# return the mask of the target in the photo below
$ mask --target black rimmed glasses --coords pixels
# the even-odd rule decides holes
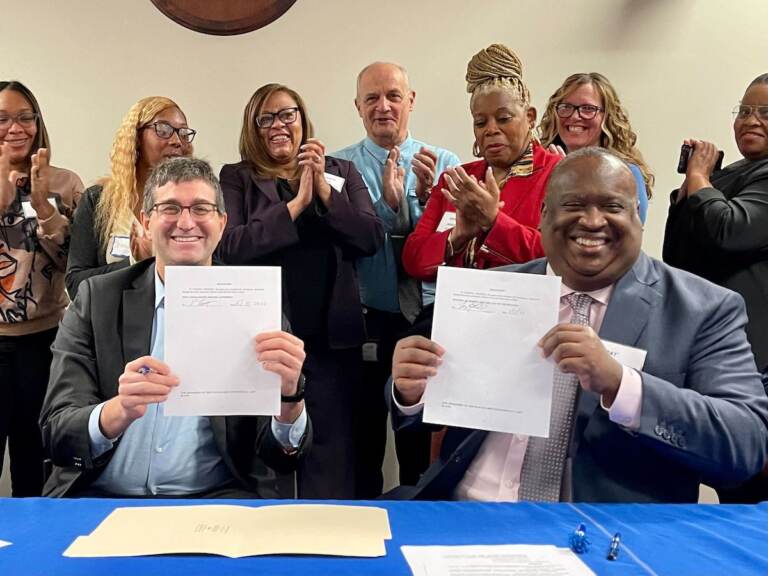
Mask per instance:
[[[167,122],[163,121],[159,121],[146,125],[141,129],[153,128],[158,137],[166,140],[171,138],[175,132],[178,136],[180,141],[187,144],[192,142],[196,134],[196,130],[186,127],[182,127],[176,128]]]
[[[285,125],[291,124],[297,120],[299,108],[297,107],[287,107],[289,108],[284,108],[275,113],[264,113],[256,117],[255,121],[259,128],[270,128],[273,124],[276,117]]]
[[[7,129],[11,127],[14,122],[25,128],[31,127],[35,125],[39,116],[40,115],[34,112],[22,112],[16,115],[0,114],[0,129]]]
[[[735,107],[732,112],[736,119],[743,120],[748,118],[753,114],[761,121],[768,122],[768,105],[746,105],[740,104]]]
[[[164,220],[170,222],[175,222],[180,218],[184,210],[188,210],[191,217],[194,221],[199,222],[209,220],[214,214],[218,212],[218,206],[213,203],[207,203],[203,202],[190,205],[183,205],[173,202],[163,202],[152,205],[152,210],[156,211],[159,217]]]
[[[561,118],[568,118],[572,116],[574,112],[578,112],[579,116],[583,119],[587,120],[592,119],[596,116],[598,112],[602,112],[603,108],[589,104],[575,105],[568,103],[562,103],[555,106],[557,115]]]

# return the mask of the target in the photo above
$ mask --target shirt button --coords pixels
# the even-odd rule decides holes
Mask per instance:
[[[159,454],[163,452],[163,448],[158,446],[158,447],[155,448],[155,452]]]
[[[508,489],[512,489],[514,485],[514,482],[511,480],[506,480],[504,483],[504,484]]]

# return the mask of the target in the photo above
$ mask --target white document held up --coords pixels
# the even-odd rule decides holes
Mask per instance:
[[[446,349],[438,374],[429,380],[424,396],[423,420],[427,422],[493,431],[547,437],[549,430],[554,363],[543,358],[536,342],[558,322],[560,278],[555,276],[441,267],[438,272],[432,339]]]
[[[171,266],[165,268],[165,361],[180,380],[180,385],[173,390],[165,404],[164,411],[168,416],[274,415],[280,412],[280,380],[278,375],[264,370],[256,357],[253,339],[260,332],[281,330],[281,275],[279,267]]]
[[[501,574],[519,576],[594,576],[594,572],[590,569],[569,549],[546,545],[469,545],[467,546],[401,546],[401,550],[410,566],[413,576],[496,576]]]

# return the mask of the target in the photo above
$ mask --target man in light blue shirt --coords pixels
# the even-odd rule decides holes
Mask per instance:
[[[41,416],[44,441],[56,467],[44,490],[48,496],[121,496],[284,497],[294,495],[292,472],[308,445],[310,428],[303,400],[303,343],[291,334],[280,331],[258,334],[253,342],[254,352],[265,369],[281,375],[281,415],[274,417],[165,417],[163,403],[173,388],[181,384],[164,360],[164,276],[166,265],[212,265],[212,255],[227,221],[219,182],[205,161],[187,158],[168,159],[153,171],[147,183],[141,217],[146,235],[151,239],[155,257],[115,273],[89,278],[66,313],[54,345],[50,385]]]
[[[356,470],[357,498],[373,498],[382,492],[381,468],[386,438],[386,407],[383,394],[384,386],[389,375],[394,344],[402,332],[407,330],[422,308],[419,282],[406,276],[402,269],[400,255],[406,237],[416,226],[437,177],[446,167],[460,164],[459,158],[451,152],[413,139],[408,130],[408,121],[415,102],[415,92],[410,88],[406,69],[396,64],[376,62],[365,67],[358,76],[355,104],[367,133],[363,140],[331,155],[352,161],[363,177],[378,215],[385,225],[385,243],[375,255],[358,260],[357,264],[368,339],[364,347],[364,384],[359,404],[361,417],[357,435]],[[413,483],[428,464],[429,438],[420,432],[418,437],[397,437],[397,446],[401,483]]]

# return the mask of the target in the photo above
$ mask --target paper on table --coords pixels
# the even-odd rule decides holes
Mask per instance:
[[[180,379],[180,385],[172,391],[164,407],[164,414],[171,416],[257,415],[274,415],[280,413],[280,380],[278,375],[264,370],[257,360],[253,347],[253,337],[261,332],[281,329],[281,276],[279,267],[171,266],[165,269],[165,361]]]
[[[8,546],[9,546],[13,543],[6,541],[0,540],[0,548]]]
[[[401,550],[410,566],[413,576],[495,576],[501,574],[520,576],[539,576],[543,574],[550,576],[594,576],[593,572],[569,548],[560,548],[549,545],[502,545],[488,546],[479,545],[475,546],[401,546]]]
[[[424,396],[423,421],[484,430],[548,437],[554,364],[541,356],[537,341],[557,323],[560,291],[560,277],[545,275],[440,267],[438,271],[432,338],[447,350],[437,374],[429,380]]]
[[[386,555],[384,540],[391,538],[387,510],[377,507],[322,505],[283,505],[256,507],[225,505],[181,506],[116,508],[90,535],[78,537],[63,554],[69,557],[135,556],[180,553],[196,553],[238,557],[269,554],[304,554],[373,557]]]

